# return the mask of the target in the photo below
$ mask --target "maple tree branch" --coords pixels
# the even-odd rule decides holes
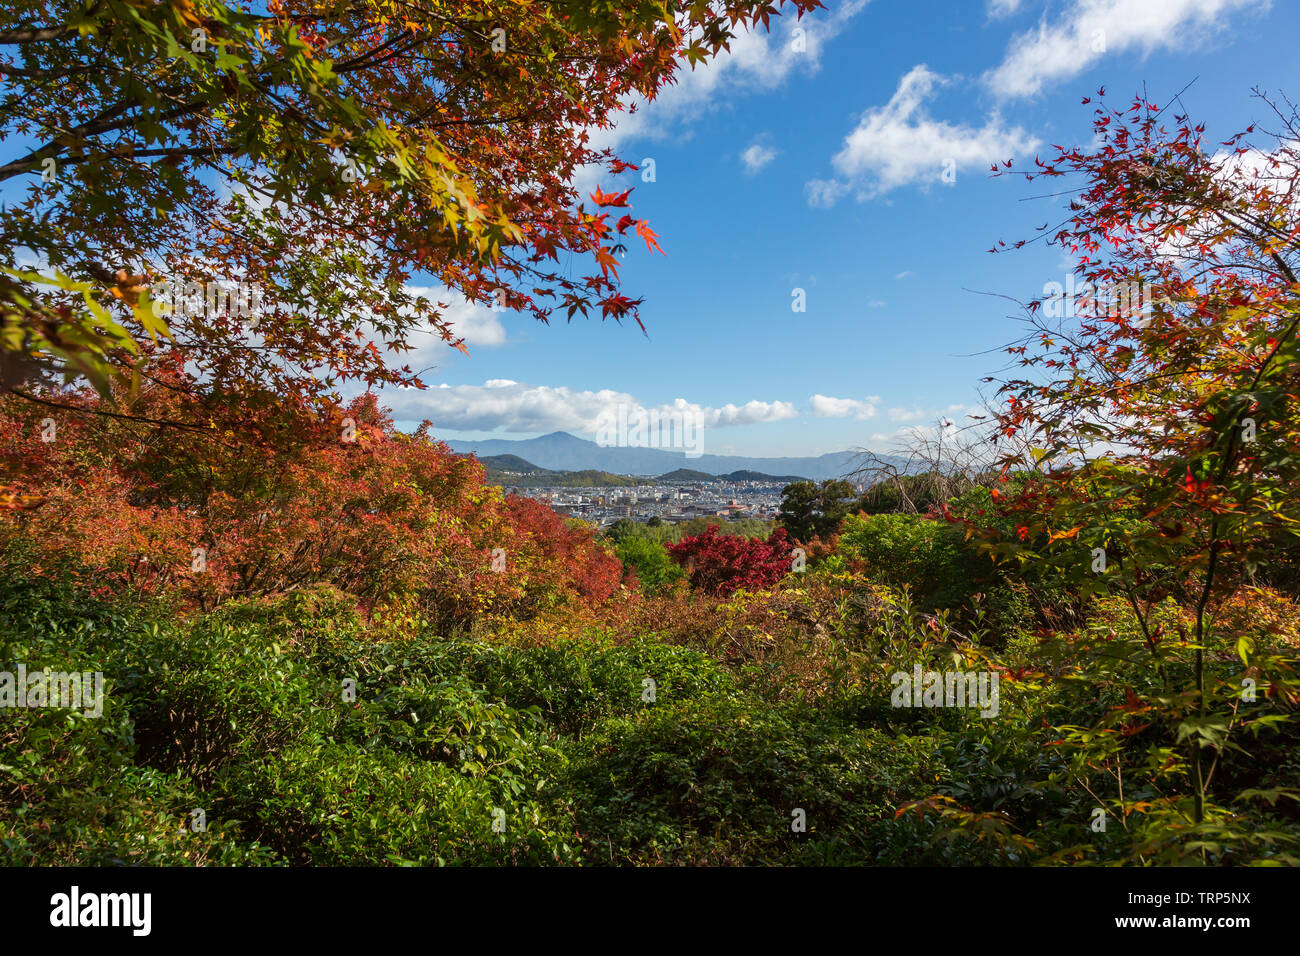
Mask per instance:
[[[209,431],[206,426],[172,420],[150,418],[56,402],[38,397],[17,388],[10,388],[9,392],[27,401],[44,406],[79,413],[148,424],[169,426],[198,431]]]
[[[0,64],[0,76],[11,76],[50,81],[80,75],[99,73],[101,68],[97,66],[73,67],[61,70],[44,70],[18,67]]]
[[[79,23],[67,23],[43,27],[26,27],[0,31],[0,45],[17,45],[58,39],[78,28]],[[92,19],[104,10],[106,0],[96,0],[83,14],[84,19]]]

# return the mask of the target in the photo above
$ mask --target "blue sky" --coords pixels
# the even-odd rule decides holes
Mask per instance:
[[[472,307],[455,310],[471,346],[469,358],[432,344],[420,354],[431,390],[385,396],[401,419],[429,416],[441,438],[526,437],[560,429],[592,437],[594,417],[615,402],[650,408],[688,405],[704,416],[706,453],[807,456],[861,445],[884,451],[899,432],[978,405],[981,378],[1004,366],[998,350],[1019,332],[1011,304],[980,291],[1032,298],[1070,269],[1060,252],[1039,247],[994,257],[986,251],[1000,238],[1021,238],[1061,211],[1060,200],[1020,201],[1051,189],[1014,178],[989,179],[991,159],[1048,156],[1051,145],[1091,141],[1091,109],[1079,101],[1104,84],[1110,102],[1125,103],[1144,86],[1160,105],[1195,80],[1181,98],[1194,120],[1206,122],[1211,143],[1268,116],[1251,88],[1300,95],[1292,68],[1300,4],[1246,0],[1015,0],[932,2],[827,0],[827,9],[798,22],[785,16],[770,35],[744,36],[722,60],[683,76],[677,86],[600,137],[629,162],[654,159],[654,181],[592,175],[582,185],[634,185],[634,214],[649,219],[667,256],[651,255],[637,242],[622,266],[626,295],[646,298],[641,314],[648,330],[591,320],[545,326],[517,314]],[[791,311],[796,289],[805,290],[806,312]]]

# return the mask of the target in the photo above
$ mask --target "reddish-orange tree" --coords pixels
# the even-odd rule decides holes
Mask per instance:
[[[146,421],[97,420],[69,412],[48,413],[11,397],[0,401],[0,446],[5,456],[25,463],[18,491],[36,503],[0,518],[0,540],[25,547],[37,571],[68,563],[93,586],[168,594],[186,605],[207,608],[231,597],[276,594],[324,581],[351,594],[365,607],[396,601],[419,606],[434,623],[465,624],[482,615],[529,616],[548,606],[599,607],[617,591],[622,566],[595,541],[592,529],[567,525],[551,510],[484,485],[479,462],[455,455],[421,429],[410,435],[398,432],[370,395],[334,410],[335,425],[304,432],[295,426],[299,418],[268,397],[250,406],[260,418],[257,433],[239,437],[213,429],[164,431]],[[164,382],[143,386],[137,403],[149,419],[178,416],[189,397]],[[87,391],[67,399],[95,404],[99,397]]]

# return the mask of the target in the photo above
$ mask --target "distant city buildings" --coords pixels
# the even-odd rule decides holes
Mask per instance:
[[[677,522],[699,517],[775,519],[779,508],[785,482],[741,481],[659,484],[652,483],[622,487],[527,488],[511,486],[503,481],[505,492],[544,501],[560,514],[585,520],[604,528],[623,517],[643,522],[655,517],[666,522]]]

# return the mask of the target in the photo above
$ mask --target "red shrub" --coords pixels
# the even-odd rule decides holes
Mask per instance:
[[[668,551],[673,560],[687,569],[691,586],[715,595],[728,595],[739,589],[758,590],[769,588],[791,571],[793,558],[785,529],[779,528],[765,541],[734,535],[721,535],[717,525],[710,525],[704,533],[667,546]]]

